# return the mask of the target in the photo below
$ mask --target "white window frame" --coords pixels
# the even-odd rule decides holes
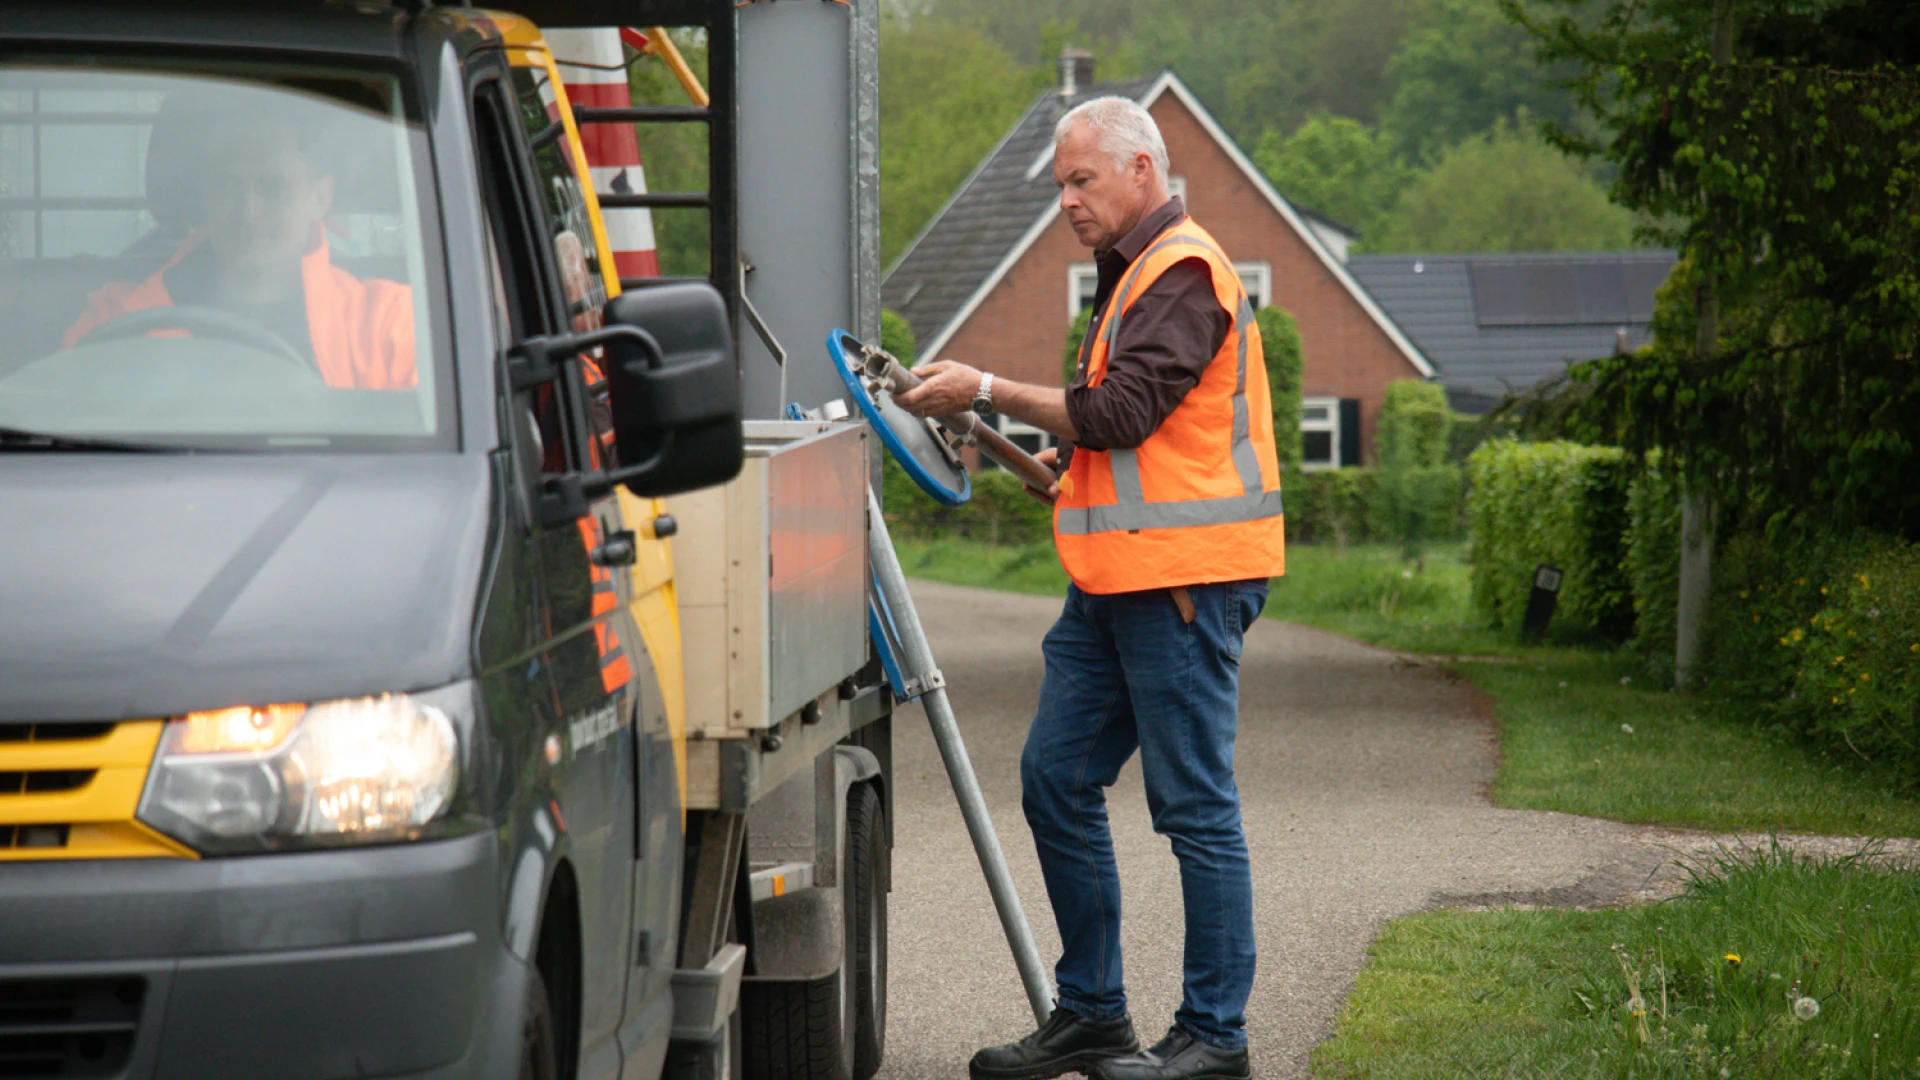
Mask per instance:
[[[1186,193],[1186,178],[1182,175],[1168,175],[1168,188],[1170,196],[1185,199]]]
[[[1299,424],[1301,432],[1324,432],[1329,433],[1331,460],[1323,462],[1302,462],[1303,471],[1323,471],[1341,468],[1340,398],[1334,397],[1303,397],[1301,401],[1302,416]],[[1305,416],[1306,408],[1326,408],[1326,419],[1307,420]]]
[[[1010,438],[1014,436],[1035,435],[1040,437],[1039,449],[1043,450],[1057,445],[1057,438],[1051,433],[1039,428],[1014,419],[1004,414],[996,413],[994,417],[997,428],[1001,434]]]
[[[1235,262],[1234,267],[1253,307],[1257,309],[1271,303],[1272,268],[1270,263],[1262,261]],[[1097,286],[1098,273],[1096,264],[1091,262],[1077,262],[1069,265],[1067,276],[1067,315],[1070,320],[1078,316],[1083,296],[1090,298]]]

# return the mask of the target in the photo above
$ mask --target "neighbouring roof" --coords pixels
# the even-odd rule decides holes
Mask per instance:
[[[906,318],[924,357],[936,354],[1058,214],[1057,190],[1051,176],[1052,131],[1059,118],[1079,103],[1101,96],[1125,96],[1150,109],[1163,93],[1172,92],[1184,105],[1419,373],[1431,376],[1433,369],[1417,347],[1372,300],[1296,209],[1286,202],[1171,70],[1148,78],[1091,85],[1069,97],[1047,89],[888,272],[882,286],[882,304]]]
[[[1355,255],[1347,268],[1433,364],[1454,408],[1462,413],[1483,414],[1510,392],[1522,391],[1565,372],[1572,363],[1613,354],[1624,332],[1627,347],[1636,348],[1648,341],[1654,294],[1677,260],[1673,251],[1652,250],[1609,253],[1469,255]]]

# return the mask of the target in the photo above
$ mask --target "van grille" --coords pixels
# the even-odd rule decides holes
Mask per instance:
[[[133,819],[163,724],[160,720],[117,723],[0,723],[0,862],[57,859],[192,856],[191,852]],[[9,1075],[0,1061],[0,1079]]]
[[[115,1076],[126,1067],[137,1032],[146,981],[135,977],[0,980],[0,1077],[94,1078]]]

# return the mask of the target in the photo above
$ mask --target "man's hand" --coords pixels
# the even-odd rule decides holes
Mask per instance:
[[[1058,484],[1050,485],[1044,492],[1030,485],[1023,483],[1023,487],[1028,494],[1048,505],[1054,505],[1059,494]],[[1047,447],[1034,456],[1036,461],[1059,476],[1059,470],[1057,465],[1058,453],[1057,447]]]
[[[937,361],[913,368],[913,374],[923,380],[919,388],[893,395],[893,400],[909,413],[923,418],[969,412],[983,375],[980,371],[967,365],[952,361]]]

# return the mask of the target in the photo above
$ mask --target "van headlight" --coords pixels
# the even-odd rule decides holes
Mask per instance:
[[[443,812],[452,801],[459,778],[459,739],[454,723],[440,706],[404,693],[306,704],[281,704],[191,713],[167,723],[137,812],[140,820],[206,854],[226,854],[409,839]]]

